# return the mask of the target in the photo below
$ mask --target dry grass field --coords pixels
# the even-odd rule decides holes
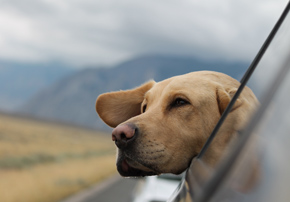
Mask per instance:
[[[102,180],[115,173],[115,147],[111,140],[110,135],[90,130],[75,127],[37,121],[0,114],[0,202],[51,202],[58,201],[71,194]]]

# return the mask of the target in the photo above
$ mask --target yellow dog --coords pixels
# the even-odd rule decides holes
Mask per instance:
[[[178,174],[184,171],[189,166],[191,161],[200,151],[240,84],[238,81],[224,74],[210,71],[200,71],[174,77],[158,82],[151,81],[137,88],[130,90],[106,93],[99,96],[96,103],[96,110],[103,121],[110,126],[115,128],[112,133],[112,138],[118,148],[117,161],[117,169],[122,176],[142,176],[159,174],[164,173],[171,173]],[[210,165],[215,165],[224,151],[231,138],[235,136],[235,132],[243,127],[247,121],[249,116],[255,109],[258,103],[257,99],[251,90],[246,86],[220,130],[214,142],[205,155],[204,160]]]

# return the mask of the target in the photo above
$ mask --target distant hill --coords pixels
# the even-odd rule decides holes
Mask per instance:
[[[26,104],[21,107],[20,111],[34,116],[51,119],[55,119],[86,126],[102,129],[108,129],[98,117],[95,111],[95,101],[99,94],[106,92],[124,89],[129,89],[137,86],[151,79],[158,81],[177,75],[183,74],[194,71],[203,70],[211,70],[223,72],[235,78],[240,79],[248,67],[248,64],[242,63],[214,62],[201,61],[197,59],[185,57],[162,56],[154,55],[140,57],[127,61],[111,68],[87,69],[83,70],[63,79],[44,90],[29,100]]]
[[[43,64],[30,64],[16,63],[0,61],[0,110],[8,111],[12,111],[21,105],[22,105],[33,95],[38,91],[49,86],[53,83],[65,76],[67,76],[75,71],[73,69],[57,63]]]

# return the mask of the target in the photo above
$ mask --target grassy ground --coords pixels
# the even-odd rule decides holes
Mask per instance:
[[[109,135],[90,130],[56,124],[42,122],[8,116],[0,114],[0,202],[17,202],[21,201],[26,202],[52,202],[57,201],[79,190],[98,182],[115,173],[115,149],[113,144]]]

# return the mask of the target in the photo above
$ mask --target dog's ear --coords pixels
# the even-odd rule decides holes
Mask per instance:
[[[141,105],[144,99],[144,96],[147,91],[152,88],[155,83],[154,81],[150,81],[132,90],[130,90],[113,92],[102,94],[97,98],[96,105],[96,110],[102,120],[108,125],[112,127],[115,127],[121,123],[131,118],[140,114],[141,112]]]
[[[238,88],[225,89],[221,87],[219,87],[216,89],[216,93],[217,101],[218,105],[220,114],[222,115],[222,114],[225,110],[235,93],[236,93],[237,89]],[[239,98],[238,98],[235,103],[231,110],[231,112],[233,111],[242,105],[242,100]]]

